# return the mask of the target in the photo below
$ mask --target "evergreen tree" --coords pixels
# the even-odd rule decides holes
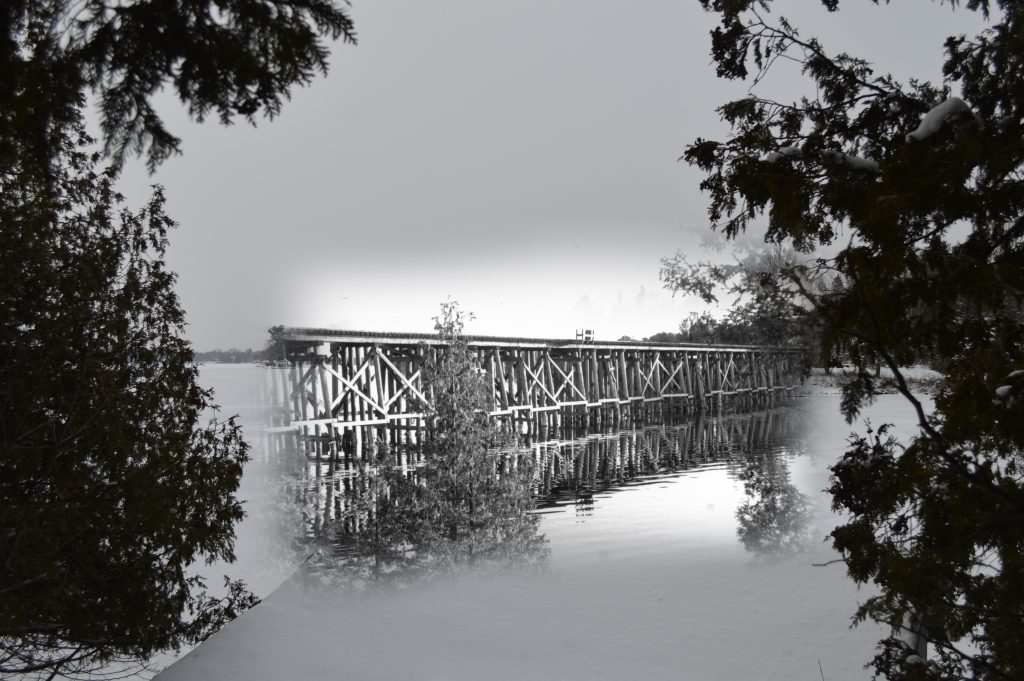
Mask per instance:
[[[276,115],[294,84],[305,84],[326,67],[325,38],[355,39],[348,14],[331,0],[10,0],[0,3],[0,674],[82,675],[116,660],[144,660],[154,652],[200,640],[254,601],[240,583],[228,583],[222,600],[206,596],[202,582],[185,571],[196,560],[232,559],[233,527],[243,514],[235,495],[247,449],[233,420],[200,425],[213,396],[199,385],[191,346],[182,336],[185,320],[163,261],[170,221],[159,188],[139,212],[128,211],[112,186],[127,153],[145,154],[151,169],[181,147],[154,109],[153,99],[162,88],[173,89],[196,120],[214,115],[223,123]],[[96,143],[83,133],[82,112],[89,94],[95,95],[101,117],[104,157],[89,152]]]
[[[112,3],[104,0],[6,0],[0,7],[0,162],[46,167],[61,150],[50,146],[50,130],[80,108],[87,94],[94,93],[100,113],[105,150],[118,168],[128,153],[145,153],[151,170],[167,157],[180,152],[181,141],[166,128],[152,101],[156,94],[166,88],[174,91],[193,117],[201,121],[212,115],[226,125],[238,118],[253,123],[261,112],[270,118],[279,113],[293,85],[309,83],[317,73],[326,72],[328,52],[322,37],[355,42],[354,26],[346,10],[333,0],[127,0]]]
[[[893,371],[898,389],[917,411],[919,434],[899,447],[883,429],[856,439],[833,471],[833,503],[849,519],[831,535],[853,580],[877,583],[881,592],[861,606],[857,616],[894,624],[894,635],[881,643],[873,663],[877,672],[891,679],[1024,679],[1024,485],[1021,454],[1024,443],[1024,175],[1024,68],[1024,5],[1007,0],[948,2],[957,11],[983,12],[992,26],[974,37],[951,37],[945,42],[944,83],[901,82],[854,55],[832,53],[784,19],[770,15],[771,0],[701,0],[722,21],[712,34],[712,54],[720,77],[753,80],[751,94],[718,109],[733,129],[725,141],[699,139],[686,150],[684,159],[707,172],[701,187],[711,195],[711,225],[733,237],[754,221],[767,216],[767,240],[808,252],[846,235],[835,257],[816,261],[815,273],[841,284],[819,293],[793,279],[822,320],[824,353],[847,352],[858,374],[844,390],[843,410],[852,420],[878,387],[869,369],[879,362]],[[814,93],[791,103],[762,95],[758,85],[773,66],[796,60]],[[932,413],[909,389],[899,366],[926,356],[945,376]],[[917,636],[927,639],[937,658],[923,662]],[[822,0],[828,10],[837,10],[838,0]]]
[[[435,322],[435,331],[447,344],[443,350],[429,357],[423,368],[424,384],[433,402],[430,408],[432,436],[426,445],[424,479],[425,508],[416,541],[431,553],[445,556],[447,562],[462,563],[531,560],[546,552],[546,544],[536,533],[540,518],[532,513],[533,505],[531,487],[533,479],[532,461],[515,450],[516,439],[507,427],[491,418],[488,413],[493,407],[488,375],[481,367],[474,351],[470,350],[463,332],[468,316],[453,302],[446,302]]]
[[[247,449],[234,419],[198,426],[211,404],[211,393],[200,387],[191,347],[181,336],[185,319],[163,261],[171,220],[164,212],[164,198],[159,188],[139,212],[128,211],[113,189],[113,172],[98,170],[99,157],[85,151],[90,142],[76,124],[52,141],[59,152],[44,182],[6,173],[0,176],[0,675],[23,673],[81,675],[116,660],[143,660],[157,651],[199,641],[254,601],[241,583],[229,583],[224,599],[207,597],[202,580],[186,571],[195,560],[233,559],[233,525],[244,515],[236,494]]]

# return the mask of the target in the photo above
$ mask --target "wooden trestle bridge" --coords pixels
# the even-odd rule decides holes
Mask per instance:
[[[726,403],[742,399],[762,404],[798,385],[802,379],[802,350],[768,347],[596,341],[467,336],[468,343],[492,389],[491,417],[507,419],[524,433],[569,422],[610,426],[683,412],[721,408]],[[277,372],[272,391],[280,408],[275,430],[291,429],[305,439],[341,442],[343,437],[359,444],[371,435],[389,442],[415,444],[423,441],[432,397],[422,380],[422,368],[427,355],[445,351],[446,343],[436,335],[288,328],[278,337],[290,367]]]

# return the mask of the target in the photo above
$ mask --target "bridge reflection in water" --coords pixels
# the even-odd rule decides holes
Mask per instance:
[[[744,485],[746,500],[737,511],[739,540],[754,554],[767,555],[789,551],[806,538],[808,500],[790,483],[787,465],[778,452],[792,449],[800,439],[803,423],[800,408],[782,405],[768,410],[712,414],[701,412],[663,424],[604,429],[572,428],[569,422],[555,428],[542,427],[519,438],[519,445],[504,458],[505,467],[532,465],[536,506],[541,511],[573,503],[578,513],[590,514],[595,492],[613,492],[645,481],[710,466],[727,468],[729,474]],[[336,555],[345,555],[349,546],[374,526],[381,508],[380,466],[369,457],[318,457],[315,450],[306,458],[301,481],[297,482],[293,492],[305,511],[304,542],[332,544]],[[415,480],[424,460],[419,445],[394,446],[389,450],[398,471],[409,480]]]
[[[606,489],[648,477],[654,477],[715,463],[741,463],[753,456],[762,456],[782,442],[793,440],[802,425],[797,411],[787,406],[768,410],[712,415],[701,413],[686,421],[600,433],[580,434],[574,439],[552,439],[531,444],[537,473],[537,492],[542,500],[554,501],[568,493]]]

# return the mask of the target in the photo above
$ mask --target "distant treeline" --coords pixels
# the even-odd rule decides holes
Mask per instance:
[[[267,360],[267,349],[244,349],[232,348],[227,350],[222,350],[218,349],[214,350],[195,353],[195,361],[200,362],[243,363],[255,363]]]
[[[724,319],[717,319],[707,312],[692,313],[680,323],[678,331],[660,332],[644,338],[643,342],[718,344],[738,344],[812,347],[814,343],[813,336],[817,329],[815,321],[799,315],[780,305],[774,307],[766,304],[762,306],[748,305],[735,307]],[[627,335],[619,340],[635,340]]]

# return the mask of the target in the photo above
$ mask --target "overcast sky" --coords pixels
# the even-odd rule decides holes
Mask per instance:
[[[166,186],[170,213],[181,225],[171,236],[170,265],[179,273],[178,290],[189,318],[189,335],[199,349],[262,345],[267,327],[277,324],[380,330],[429,331],[440,302],[451,296],[476,315],[470,333],[565,337],[586,326],[605,339],[673,330],[698,302],[669,296],[658,282],[659,258],[683,247],[700,258],[699,242],[708,229],[699,173],[676,160],[694,138],[723,136],[714,107],[745,92],[746,85],[717,81],[710,63],[708,30],[714,25],[695,0],[620,2],[600,0],[524,0],[516,3],[469,0],[355,0],[352,10],[360,37],[359,46],[334,45],[329,76],[295,92],[280,117],[255,127],[192,123],[171,95],[160,107],[171,130],[183,137],[184,156],[169,160],[151,177],[140,162],[127,165],[121,187],[133,205],[142,204],[148,183]],[[830,16],[809,0],[791,0],[776,8],[830,48],[864,56],[897,75],[939,79],[943,36],[976,29],[977,18],[922,0],[905,0],[896,7],[876,7],[866,0],[846,0],[840,13]],[[780,74],[760,90],[781,97],[800,92],[795,74]]]

